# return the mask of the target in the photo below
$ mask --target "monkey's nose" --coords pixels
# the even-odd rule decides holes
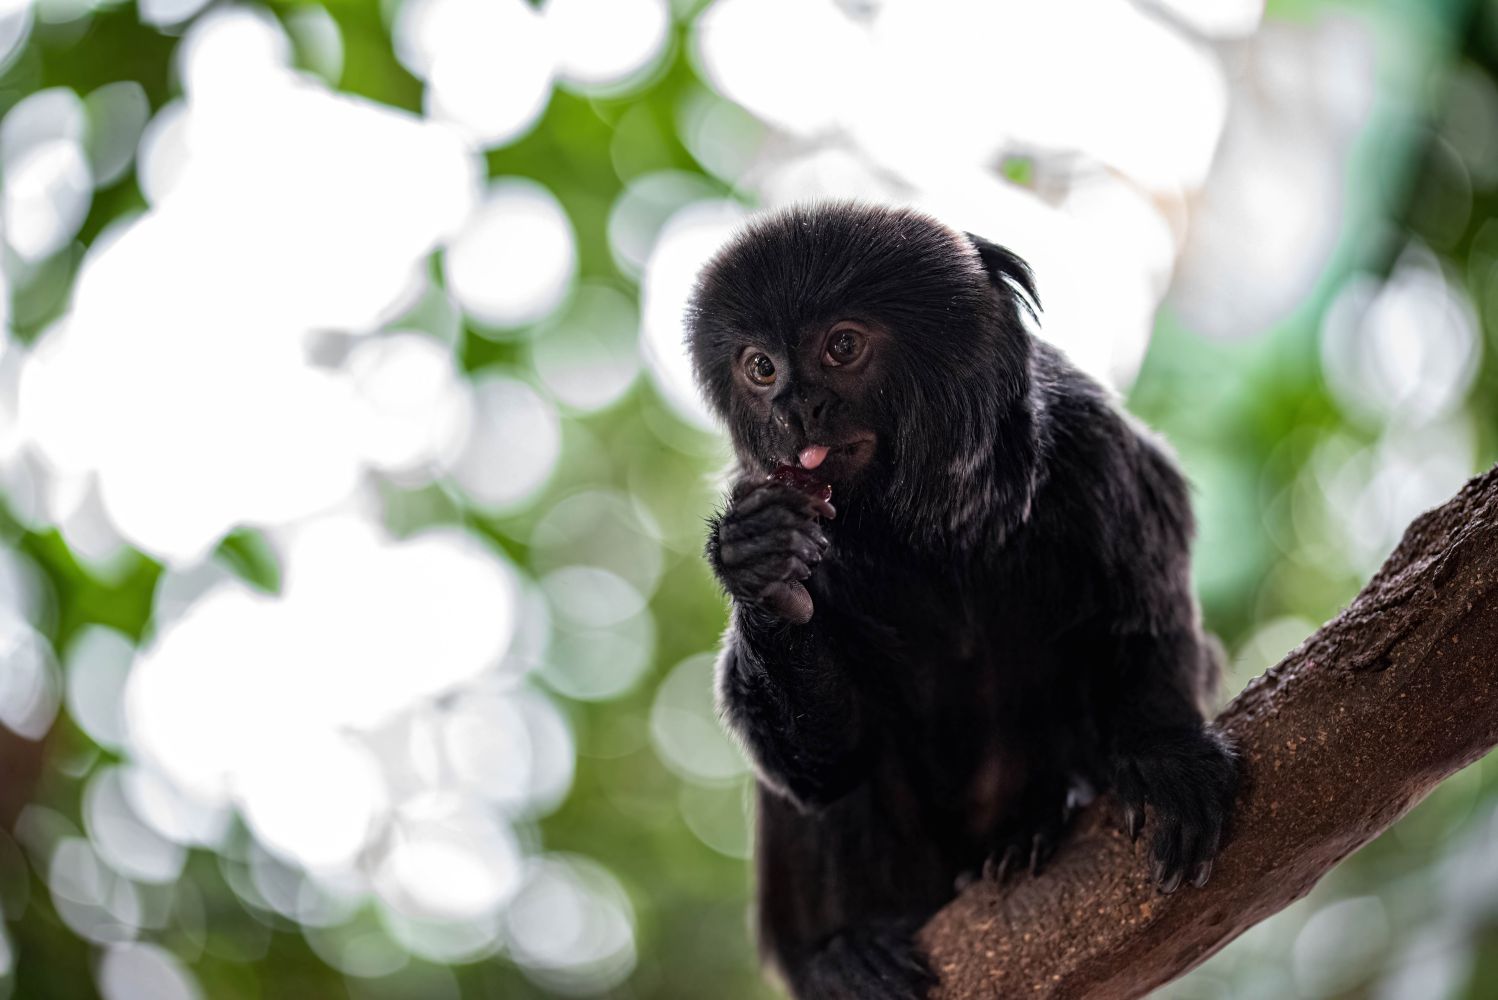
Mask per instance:
[[[803,431],[808,431],[817,426],[828,413],[830,408],[830,399],[826,396],[819,396],[809,399],[804,396],[797,401],[794,410]]]

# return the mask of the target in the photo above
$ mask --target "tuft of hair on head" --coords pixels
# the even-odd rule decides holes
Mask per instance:
[[[1031,267],[1012,250],[971,233],[966,233],[967,238],[974,246],[985,270],[997,281],[1002,281],[1019,293],[1015,298],[1033,320],[1038,321],[1042,308]]]

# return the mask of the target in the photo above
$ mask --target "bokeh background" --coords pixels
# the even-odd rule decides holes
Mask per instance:
[[[1201,523],[1196,574],[1208,622],[1233,652],[1229,695],[1346,603],[1416,515],[1498,457],[1498,7],[1494,0],[1024,0],[335,0],[259,5],[180,0],[0,0],[0,909],[0,998],[765,998],[748,938],[746,766],[715,725],[708,678],[726,609],[698,554],[727,454],[691,388],[680,344],[680,310],[697,267],[752,209],[830,195],[909,202],[1012,247],[1037,267],[1047,335],[1170,437],[1194,482]],[[1498,996],[1498,767],[1472,766],[1301,901],[1162,993],[1175,998]]]

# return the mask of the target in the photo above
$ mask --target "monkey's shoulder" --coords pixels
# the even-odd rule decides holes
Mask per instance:
[[[1080,616],[1104,612],[1155,621],[1181,603],[1189,603],[1189,552],[1194,529],[1189,487],[1169,446],[1087,376],[1073,368],[1053,350],[1041,354],[1039,414],[1041,449],[1029,516],[995,560],[1008,591],[1023,592],[1040,605],[1064,600]]]
[[[1114,544],[1188,547],[1194,529],[1188,485],[1170,446],[1097,383],[1064,360],[1054,347],[1037,350],[1036,407],[1041,445],[1035,495],[1032,501],[1031,534],[1049,544],[1072,537],[1108,552]]]

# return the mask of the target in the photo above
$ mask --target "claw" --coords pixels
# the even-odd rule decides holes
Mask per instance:
[[[1125,828],[1132,842],[1137,842],[1139,836],[1142,831],[1144,823],[1143,811],[1135,805],[1130,804],[1125,807]]]
[[[1159,888],[1162,893],[1166,894],[1170,894],[1174,892],[1180,887],[1184,874],[1183,869],[1178,868],[1169,872],[1163,880],[1159,881]]]
[[[982,878],[1001,883],[1022,871],[1028,870],[1031,875],[1038,874],[1047,859],[1049,845],[1044,835],[1037,834],[1032,837],[1028,850],[1023,845],[1012,843],[999,852],[989,855],[982,868]]]
[[[1010,845],[1004,851],[998,866],[996,881],[1003,882],[1009,877],[1019,856],[1019,849],[1014,845]]]
[[[1212,872],[1213,866],[1213,862],[1209,859],[1198,864],[1191,879],[1191,883],[1197,888],[1202,888],[1207,882]]]

